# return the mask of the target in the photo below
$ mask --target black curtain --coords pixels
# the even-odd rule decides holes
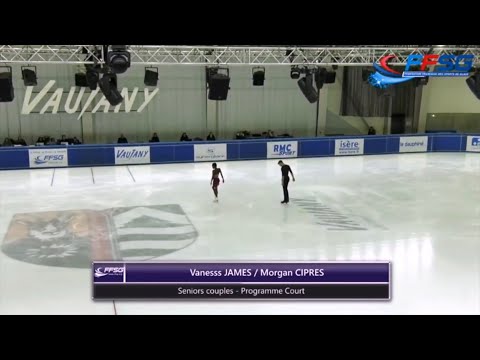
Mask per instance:
[[[405,114],[406,118],[413,119],[415,108],[415,80],[392,86],[386,89],[379,89],[372,86],[368,82],[363,80],[362,71],[365,69],[372,70],[372,68],[356,67],[345,67],[344,72],[342,88],[341,111],[341,116],[380,117],[385,117],[390,116],[389,111],[389,101],[388,97],[392,96],[392,114]]]

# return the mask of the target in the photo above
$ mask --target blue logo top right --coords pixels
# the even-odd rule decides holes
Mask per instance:
[[[467,77],[474,64],[475,56],[471,54],[459,55],[448,55],[428,54],[424,55],[418,54],[411,54],[407,59],[405,69],[403,73],[391,68],[389,64],[390,60],[396,58],[395,54],[382,57],[379,62],[373,64],[376,71],[368,77],[369,83],[374,86],[380,88],[386,88],[390,86],[412,80],[416,78],[437,77]],[[435,66],[434,71],[428,71],[427,66]]]

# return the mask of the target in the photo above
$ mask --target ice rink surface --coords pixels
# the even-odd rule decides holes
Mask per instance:
[[[225,176],[225,184],[220,185],[220,202],[214,204],[210,184],[210,163],[0,171],[0,238],[3,242],[0,258],[0,314],[435,314],[480,314],[480,155],[464,153],[433,153],[284,160],[293,168],[297,182],[290,182],[291,203],[286,206],[280,204],[282,197],[280,169],[276,160],[230,162],[218,163]],[[97,260],[108,260],[108,251],[95,245],[96,238],[108,239],[105,229],[112,229],[121,218],[122,208],[143,212],[156,209],[181,222],[186,218],[191,224],[183,224],[186,233],[169,234],[169,230],[162,227],[156,240],[147,234],[132,234],[143,226],[125,230],[124,236],[137,236],[140,241],[120,244],[120,254],[144,260],[153,241],[153,252],[159,260],[219,261],[254,260],[260,261],[387,260],[392,262],[392,300],[387,302],[271,301],[220,301],[92,302],[90,259],[82,258],[73,240],[67,244],[62,243],[68,236],[88,238]]]

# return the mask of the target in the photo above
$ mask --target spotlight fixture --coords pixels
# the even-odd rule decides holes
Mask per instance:
[[[23,66],[21,67],[22,77],[25,86],[35,86],[37,85],[37,81],[36,68],[35,66]]]
[[[115,74],[119,74],[123,73],[127,71],[131,64],[131,55],[127,50],[126,45],[112,45],[110,50],[108,51],[107,58],[107,64]]]
[[[117,88],[117,78],[116,74],[111,73],[107,73],[98,81],[100,89],[107,100],[113,107],[119,104],[124,100]]]
[[[336,72],[334,71],[327,71],[326,74],[325,80],[325,84],[330,84],[335,83],[336,79]]]
[[[327,70],[324,68],[317,68],[315,72],[315,82],[317,89],[318,90],[322,89],[325,82],[326,82]]]
[[[473,94],[480,100],[480,72],[477,72],[468,78],[466,80],[467,85]]]
[[[265,77],[265,68],[263,67],[255,67],[252,69],[253,81],[253,86],[262,86],[264,85]]]
[[[298,79],[300,78],[300,74],[301,72],[298,66],[292,66],[291,69],[290,73],[291,79]]]
[[[210,87],[210,83],[212,76],[218,73],[218,67],[206,67],[206,83],[208,87]]]
[[[314,88],[313,83],[313,76],[311,72],[307,72],[307,73],[304,78],[299,79],[297,83],[299,87],[303,94],[310,103],[314,103],[317,102],[318,98],[318,93],[316,89]]]
[[[157,86],[158,82],[158,68],[154,67],[146,67],[145,69],[144,84],[147,86]]]
[[[75,86],[80,87],[89,87],[86,74],[82,72],[79,72],[75,74]],[[95,86],[96,88],[96,84],[95,82]]]
[[[208,98],[210,100],[226,100],[228,95],[230,81],[229,70],[228,68],[213,68],[215,73],[210,73],[209,77],[207,78],[208,82],[208,89],[209,87]],[[208,70],[212,68],[206,69]]]
[[[12,68],[9,66],[0,66],[0,102],[12,102],[14,99],[14,90],[12,78]],[[7,70],[7,72],[3,72],[3,70]]]
[[[86,73],[86,79],[88,86],[92,91],[96,89],[99,81],[99,73],[93,68],[89,68]]]

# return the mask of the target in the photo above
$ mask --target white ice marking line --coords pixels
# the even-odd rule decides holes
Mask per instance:
[[[163,249],[167,250],[172,249],[180,249],[192,243],[195,240],[193,239],[168,241],[169,240],[154,240],[132,241],[128,241],[120,242],[119,245],[120,251],[131,250],[139,250],[139,251],[147,249]]]

